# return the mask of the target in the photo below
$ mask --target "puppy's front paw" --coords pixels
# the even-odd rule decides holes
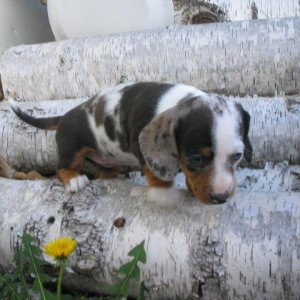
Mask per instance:
[[[79,176],[72,178],[66,186],[66,191],[69,193],[75,193],[83,189],[87,186],[88,186],[90,182],[89,181],[88,177],[86,175],[83,175]]]

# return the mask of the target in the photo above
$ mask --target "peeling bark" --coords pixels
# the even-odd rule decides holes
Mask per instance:
[[[80,282],[85,283],[89,281],[89,289],[99,291],[104,283],[110,283],[116,280],[116,269],[128,260],[127,254],[130,248],[144,240],[147,253],[147,264],[142,266],[142,277],[149,289],[151,299],[229,299],[235,298],[258,299],[296,299],[300,297],[299,282],[300,258],[299,250],[300,244],[300,210],[299,193],[291,192],[250,192],[240,189],[237,194],[228,204],[219,206],[205,206],[181,192],[182,199],[177,203],[166,205],[148,201],[145,187],[136,187],[124,180],[96,181],[82,192],[72,195],[65,194],[63,187],[57,180],[29,181],[20,181],[0,179],[2,190],[0,197],[0,209],[2,216],[0,226],[0,263],[3,268],[9,268],[12,262],[12,256],[22,233],[25,228],[38,239],[41,246],[59,236],[73,236],[78,240],[79,246],[72,260],[68,281],[69,285]],[[114,227],[114,221],[121,217],[126,219],[125,226],[120,228]],[[136,295],[134,287],[130,294]]]
[[[270,98],[248,97],[234,99],[242,104],[252,117],[249,136],[253,147],[253,157],[251,165],[253,167],[263,168],[267,162],[278,162],[287,161],[291,164],[300,164],[300,104],[299,97],[276,97]],[[0,137],[0,154],[10,164],[15,168],[19,170],[26,171],[34,169],[43,174],[54,174],[58,159],[54,131],[47,131],[38,129],[26,124],[16,117],[6,100],[0,104],[0,127],[2,130]],[[29,102],[20,104],[24,110],[36,116],[49,116],[60,115],[66,112],[86,99]]]
[[[14,169],[0,156],[0,177],[2,177],[12,179],[31,179],[29,180],[38,179],[43,179],[46,177],[44,177],[34,170],[27,173],[23,172],[19,172]]]
[[[264,96],[274,95],[276,91],[288,94],[296,94],[300,92],[300,53],[298,45],[300,41],[300,18],[288,18],[284,19],[262,21],[219,23],[196,26],[174,26],[166,29],[118,34],[92,38],[71,40],[39,45],[20,46],[8,49],[1,58],[0,69],[4,92],[6,96],[10,93],[14,94],[26,101],[32,101],[40,99],[60,99],[92,96],[101,88],[111,86],[118,82],[122,76],[127,78],[131,81],[166,81],[187,83],[208,91],[235,95],[256,94]]]
[[[190,0],[173,0],[175,13],[174,14],[174,19],[176,24],[199,24],[208,23],[221,22],[228,21],[228,13],[223,5],[217,5],[214,3],[210,3],[206,1]]]
[[[208,14],[217,18],[217,20],[213,18],[210,20],[215,22],[220,21],[232,21],[256,19],[278,18],[298,16],[300,15],[300,4],[298,0],[288,0],[290,1],[280,0],[241,1],[239,0],[209,0],[205,1],[199,0],[173,0],[175,11],[175,22],[179,24],[194,24],[193,20],[195,16],[203,14],[204,16]]]

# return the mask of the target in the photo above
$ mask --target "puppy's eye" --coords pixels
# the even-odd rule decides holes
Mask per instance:
[[[194,154],[196,155],[190,155],[188,159],[191,166],[197,168],[203,168],[209,161],[209,159],[203,155],[199,154]]]
[[[243,154],[244,153],[236,153],[231,156],[231,160],[232,162],[236,162],[240,160]]]

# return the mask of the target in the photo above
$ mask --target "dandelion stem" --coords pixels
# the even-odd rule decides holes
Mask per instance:
[[[62,261],[58,264],[60,264],[60,268],[58,281],[57,286],[57,294],[56,298],[57,300],[61,300],[61,290],[62,282],[63,274],[65,267],[65,265]]]

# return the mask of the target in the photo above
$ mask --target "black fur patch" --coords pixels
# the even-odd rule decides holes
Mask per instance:
[[[125,135],[117,131],[116,136],[117,134],[117,138],[119,142],[121,150],[124,152],[129,152],[129,147],[128,140],[127,140]]]
[[[106,116],[104,122],[104,127],[107,134],[110,140],[114,141],[116,137],[115,127],[113,118],[110,116]]]
[[[124,89],[124,93],[121,100],[120,111],[120,123],[124,133],[117,135],[122,149],[129,149],[139,160],[141,164],[144,164],[144,159],[141,153],[138,140],[138,137],[141,131],[152,119],[154,115],[155,109],[160,98],[167,91],[175,85],[150,82],[148,83],[139,83],[132,85],[126,89]]]
[[[56,139],[58,147],[59,161],[58,168],[68,168],[72,163],[75,157],[76,153],[85,147],[96,149],[97,147],[96,141],[94,136],[90,129],[86,113],[86,110],[79,106],[66,113],[62,118],[59,123],[56,135]]]
[[[180,120],[176,133],[177,144],[181,152],[187,157],[194,154],[199,154],[200,149],[207,147],[213,148],[212,132],[214,116],[211,110],[208,106],[204,105],[192,111],[187,115]]]
[[[237,109],[240,113],[241,114],[241,118],[240,133],[243,138],[244,145],[245,147],[244,151],[244,155],[245,159],[249,162],[251,162],[252,158],[253,149],[248,136],[250,125],[250,116],[248,112],[243,109],[242,105],[241,105],[238,103],[235,104]]]

